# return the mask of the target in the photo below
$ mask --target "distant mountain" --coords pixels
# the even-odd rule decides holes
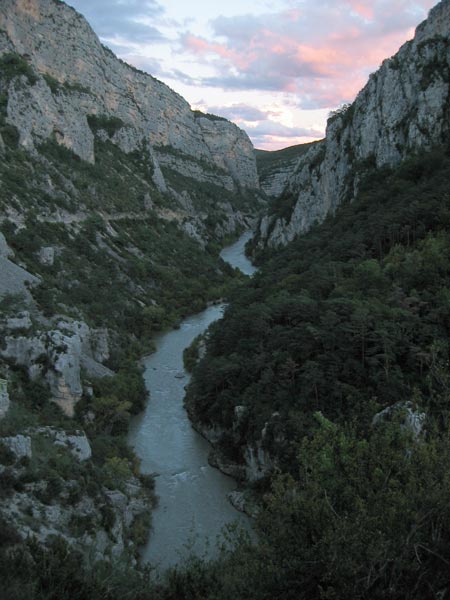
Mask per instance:
[[[270,151],[255,149],[255,153],[260,184],[262,190],[270,197],[276,197],[280,195],[284,189],[297,164],[299,159],[309,148],[311,144],[301,144],[292,146],[276,151]]]

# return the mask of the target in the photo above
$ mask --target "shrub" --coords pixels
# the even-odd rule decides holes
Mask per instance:
[[[104,130],[108,133],[109,137],[113,137],[116,132],[121,129],[124,125],[123,121],[117,117],[104,115],[97,115],[93,114],[87,116],[89,126],[94,133],[100,130]]]
[[[33,85],[37,82],[37,77],[33,69],[23,57],[16,53],[7,53],[0,57],[0,75],[4,76],[9,81],[14,78],[22,75],[26,76],[30,84]]]

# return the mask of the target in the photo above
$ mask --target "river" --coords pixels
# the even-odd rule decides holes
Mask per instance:
[[[183,367],[182,353],[184,349],[213,322],[222,317],[224,305],[214,305],[196,315],[187,318],[181,323],[180,328],[160,335],[155,339],[156,351],[144,359],[146,385],[150,393],[150,399],[144,412],[132,421],[128,440],[141,460],[142,473],[156,473],[156,493],[159,497],[159,505],[153,512],[153,527],[147,544],[142,553],[142,559],[164,569],[179,562],[192,553],[202,556],[213,555],[216,540],[225,524],[236,521],[248,527],[247,518],[233,508],[225,496],[236,487],[235,481],[208,465],[209,444],[193,429],[183,406],[184,388],[190,379]],[[243,247],[252,234],[246,231],[237,242],[224,249],[221,253],[222,258],[248,275],[253,274],[256,270],[245,256]]]

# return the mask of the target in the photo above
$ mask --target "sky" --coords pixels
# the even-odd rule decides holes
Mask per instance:
[[[354,99],[367,80],[370,73],[376,70],[384,59],[393,55],[405,41],[413,37],[415,28],[438,0],[224,0],[220,2],[198,0],[67,0],[69,4],[85,16],[103,43],[111,48],[120,58],[158,78],[184,97],[193,108],[228,118],[246,131],[257,148],[274,150],[324,137],[326,121],[329,112]]]

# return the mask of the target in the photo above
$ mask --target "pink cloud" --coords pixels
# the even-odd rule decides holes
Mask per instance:
[[[427,10],[436,2],[432,0],[323,0],[319,3],[314,0],[306,0],[302,5],[302,10],[294,9],[259,16],[245,15],[229,18],[221,17],[212,22],[215,37],[210,40],[187,34],[181,39],[182,47],[216,69],[216,75],[203,80],[203,84],[237,90],[244,89],[281,91],[297,94],[300,106],[309,107],[330,107],[352,100],[367,79],[368,73],[376,69],[383,60],[396,52],[401,44],[412,35],[414,28],[426,15]]]
[[[372,20],[374,16],[373,2],[365,2],[361,0],[349,0],[348,3],[357,14],[368,20]]]

